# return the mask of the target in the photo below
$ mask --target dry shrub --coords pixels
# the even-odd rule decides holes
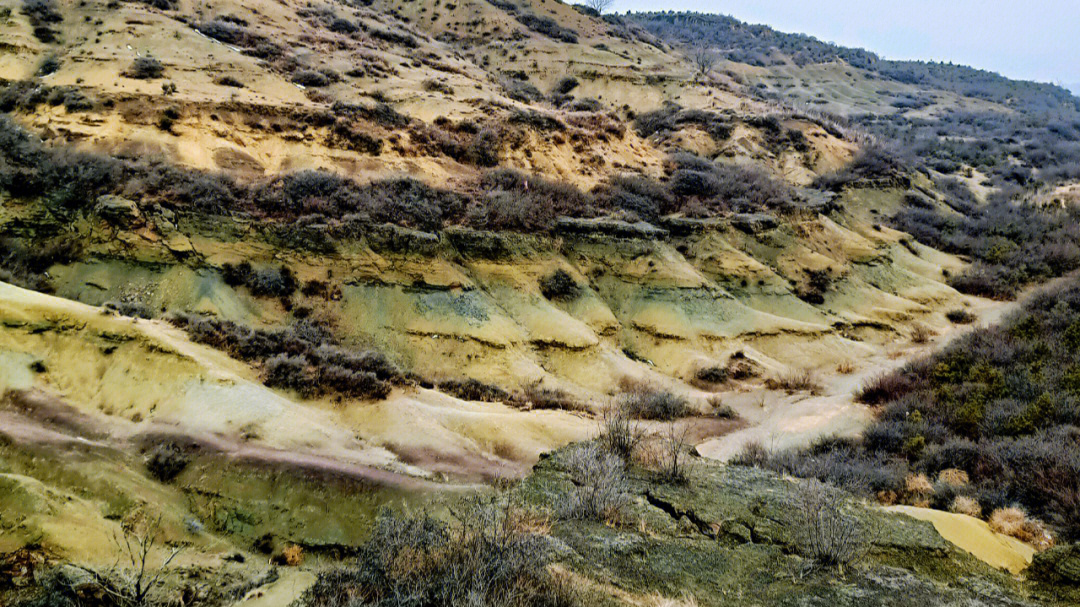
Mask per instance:
[[[936,335],[934,331],[928,327],[920,323],[916,323],[912,328],[911,339],[914,343],[921,344],[929,342],[932,337]]]
[[[338,607],[344,605],[379,605],[385,607],[401,607],[421,605],[469,605],[477,607],[550,607],[575,604],[573,589],[552,575],[549,567],[554,557],[548,538],[525,530],[510,504],[487,503],[475,498],[452,510],[454,521],[447,523],[426,514],[412,516],[383,511],[378,515],[370,540],[358,547],[355,559],[339,567],[323,571],[297,603],[311,607]]]
[[[739,465],[764,468],[769,461],[770,457],[770,453],[762,443],[758,441],[750,441],[744,445],[739,454],[733,459],[731,463]]]
[[[560,516],[565,519],[578,519],[608,522],[617,521],[623,509],[630,501],[623,460],[594,443],[585,443],[574,446],[567,452],[564,462],[568,473],[573,483],[573,488],[560,509]]]
[[[511,504],[505,511],[505,524],[509,532],[521,535],[527,535],[540,536],[549,535],[551,530],[551,517],[546,513],[529,508],[525,508]]]
[[[816,379],[813,374],[808,368],[802,370],[794,371],[766,381],[766,387],[772,390],[782,390],[790,394],[796,392],[805,391],[815,395],[820,394],[823,389],[821,385]]]
[[[956,496],[949,507],[949,511],[955,513],[962,514],[977,518],[980,518],[982,514],[982,509],[978,501],[973,498],[965,496]]]
[[[726,383],[730,377],[730,373],[727,367],[716,365],[701,368],[696,371],[691,381],[691,384],[702,389],[712,389]]]
[[[691,459],[689,438],[691,427],[687,424],[680,427],[671,422],[659,435],[659,458],[658,465],[655,469],[665,481],[672,483],[683,483],[688,480],[691,469],[692,459]]]
[[[601,423],[601,429],[598,441],[605,450],[621,458],[625,461],[630,459],[636,450],[645,438],[644,432],[630,414],[627,408],[623,406],[613,406],[605,409]]]
[[[800,484],[796,498],[795,508],[799,516],[800,551],[821,566],[840,568],[864,556],[872,543],[872,530],[863,521],[842,510],[842,501],[823,484],[817,481],[809,480]]]
[[[969,476],[965,471],[954,468],[949,468],[941,471],[938,476],[938,482],[953,487],[963,487],[968,485],[970,481]]]
[[[634,450],[632,457],[632,461],[642,468],[649,470],[659,470],[662,464],[664,453],[664,448],[660,440],[654,435],[643,440]]]
[[[905,479],[905,493],[909,504],[918,507],[926,508],[930,507],[931,498],[934,492],[933,486],[929,479],[923,474],[909,474]]]
[[[740,417],[737,411],[729,405],[723,402],[718,395],[708,399],[708,403],[713,412],[713,416],[720,419],[736,420]]]
[[[190,464],[191,458],[182,448],[174,443],[160,443],[149,451],[145,461],[148,471],[158,480],[164,483],[172,481]]]
[[[576,299],[581,293],[582,289],[570,274],[560,267],[552,273],[540,279],[539,286],[541,293],[546,299],[556,301],[570,301]]]
[[[878,503],[883,506],[889,506],[897,504],[899,500],[899,497],[895,491],[889,490],[882,490],[875,493],[875,498]]]
[[[497,386],[485,383],[473,378],[449,379],[439,382],[438,386],[439,390],[462,400],[488,402],[505,402],[511,400],[510,394]]]
[[[934,493],[933,485],[924,474],[909,474],[905,480],[905,491],[911,496],[926,497]]]
[[[855,370],[855,366],[854,362],[849,360],[845,360],[837,364],[836,371],[839,374],[845,375],[853,373]]]
[[[580,411],[586,407],[567,392],[556,388],[546,388],[541,386],[539,381],[526,387],[524,393],[532,409],[553,409],[571,411]]]
[[[958,324],[970,324],[976,321],[977,317],[972,313],[966,310],[960,309],[955,309],[946,313],[946,318],[951,322]]]
[[[894,401],[908,392],[912,387],[910,382],[906,376],[900,373],[887,373],[878,376],[862,387],[856,395],[856,400],[862,403],[870,405],[876,405]]]
[[[304,559],[304,552],[302,546],[291,544],[282,549],[281,562],[287,566],[294,567],[301,565]]]
[[[690,410],[686,399],[669,391],[663,390],[651,384],[627,378],[623,378],[619,385],[623,392],[620,396],[621,406],[633,417],[641,419],[668,421],[686,416]]]
[[[1022,509],[1015,507],[1009,507],[1007,508],[1000,508],[993,511],[988,521],[990,528],[995,532],[1014,537],[1022,534],[1022,529],[1027,518],[1026,514]]]
[[[1044,550],[1053,546],[1055,542],[1047,527],[1040,521],[1028,517],[1024,511],[1016,506],[1006,508],[1000,508],[992,512],[988,522],[991,529],[998,533],[1016,538],[1033,546],[1038,550]]]

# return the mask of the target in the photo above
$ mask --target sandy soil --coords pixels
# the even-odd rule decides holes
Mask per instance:
[[[874,419],[870,408],[855,402],[854,395],[868,380],[899,368],[908,362],[935,352],[975,328],[996,323],[1005,315],[1019,307],[1024,298],[1011,302],[1002,302],[970,297],[968,310],[977,315],[979,320],[972,325],[944,328],[926,344],[900,343],[866,346],[871,354],[852,361],[854,372],[842,374],[833,370],[816,375],[822,386],[821,395],[810,395],[806,393],[788,394],[763,388],[720,394],[723,402],[734,408],[749,424],[747,428],[702,442],[695,448],[700,455],[725,462],[739,454],[748,444],[758,443],[772,451],[807,446],[820,438],[828,436],[854,437],[859,435]]]
[[[1018,573],[1030,565],[1035,551],[1033,547],[1017,539],[994,532],[985,522],[970,516],[911,506],[898,505],[886,508],[887,511],[901,513],[920,520],[931,522],[942,537],[981,560],[996,568]]]
[[[302,593],[316,581],[316,575],[308,571],[293,569],[282,569],[278,580],[265,586],[252,590],[242,599],[234,603],[232,607],[285,607],[292,604]]]

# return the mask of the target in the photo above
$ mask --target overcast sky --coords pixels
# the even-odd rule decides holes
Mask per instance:
[[[612,11],[639,10],[690,10],[726,14],[751,23],[763,23],[781,31],[805,33],[826,41],[867,49],[887,58],[949,61],[995,71],[1010,77],[1064,84],[1080,95],[1080,0],[666,0],[614,0]]]

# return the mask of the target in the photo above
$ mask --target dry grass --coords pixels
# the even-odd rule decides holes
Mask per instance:
[[[698,601],[691,595],[685,595],[679,599],[669,598],[656,594],[649,598],[648,607],[698,607]]]
[[[995,532],[1014,537],[1022,533],[1022,529],[1027,517],[1026,513],[1019,508],[1013,507],[1008,508],[1000,508],[993,511],[988,521],[990,528]]]
[[[506,513],[506,524],[509,530],[515,533],[523,535],[534,535],[541,536],[550,534],[552,525],[550,515],[527,508],[512,507]]]
[[[631,378],[625,377],[620,382],[620,388],[622,392],[619,397],[620,405],[630,416],[639,419],[670,421],[690,414],[689,404],[684,397],[652,384]]]
[[[584,405],[567,392],[560,389],[543,387],[537,382],[525,387],[524,395],[532,409],[543,409],[573,411],[580,411],[585,409]]]
[[[921,498],[927,496],[932,495],[934,491],[932,484],[924,474],[909,474],[905,480],[905,490],[907,494]]]
[[[837,364],[836,369],[836,373],[843,375],[847,375],[852,373],[855,371],[856,367],[854,362],[850,360],[846,360]]]
[[[304,559],[304,552],[302,547],[298,545],[292,544],[285,547],[282,551],[281,560],[285,565],[293,567],[301,565]]]
[[[1033,546],[1038,550],[1044,550],[1054,546],[1055,540],[1044,524],[1040,521],[1028,517],[1025,511],[1017,507],[995,509],[991,514],[988,523],[992,530],[998,533],[1016,538]]]
[[[941,471],[938,476],[938,482],[952,487],[963,487],[968,485],[970,481],[969,476],[965,471],[954,468],[949,468]]]
[[[936,334],[932,329],[920,323],[916,323],[912,328],[911,335],[911,341],[917,344],[924,344],[929,342]]]
[[[658,470],[662,464],[664,453],[664,447],[658,436],[651,435],[639,443],[632,453],[632,461],[637,465],[647,470]]]
[[[897,504],[899,500],[899,497],[895,491],[889,490],[884,490],[876,492],[875,498],[880,505],[885,506],[889,506]]]
[[[949,506],[949,511],[954,513],[968,515],[976,518],[980,518],[982,514],[982,509],[977,500],[973,498],[965,496],[957,496]]]
[[[772,390],[782,390],[790,394],[804,391],[814,395],[822,394],[823,388],[814,375],[809,369],[796,370],[766,381],[766,387]]]

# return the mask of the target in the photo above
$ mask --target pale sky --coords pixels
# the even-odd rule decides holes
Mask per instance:
[[[784,32],[803,33],[846,46],[862,47],[886,58],[949,61],[998,72],[1008,77],[1061,84],[1080,94],[1080,0],[687,0],[670,0],[660,3],[650,0],[614,0],[612,11],[690,10],[726,14],[747,22],[765,24]]]

